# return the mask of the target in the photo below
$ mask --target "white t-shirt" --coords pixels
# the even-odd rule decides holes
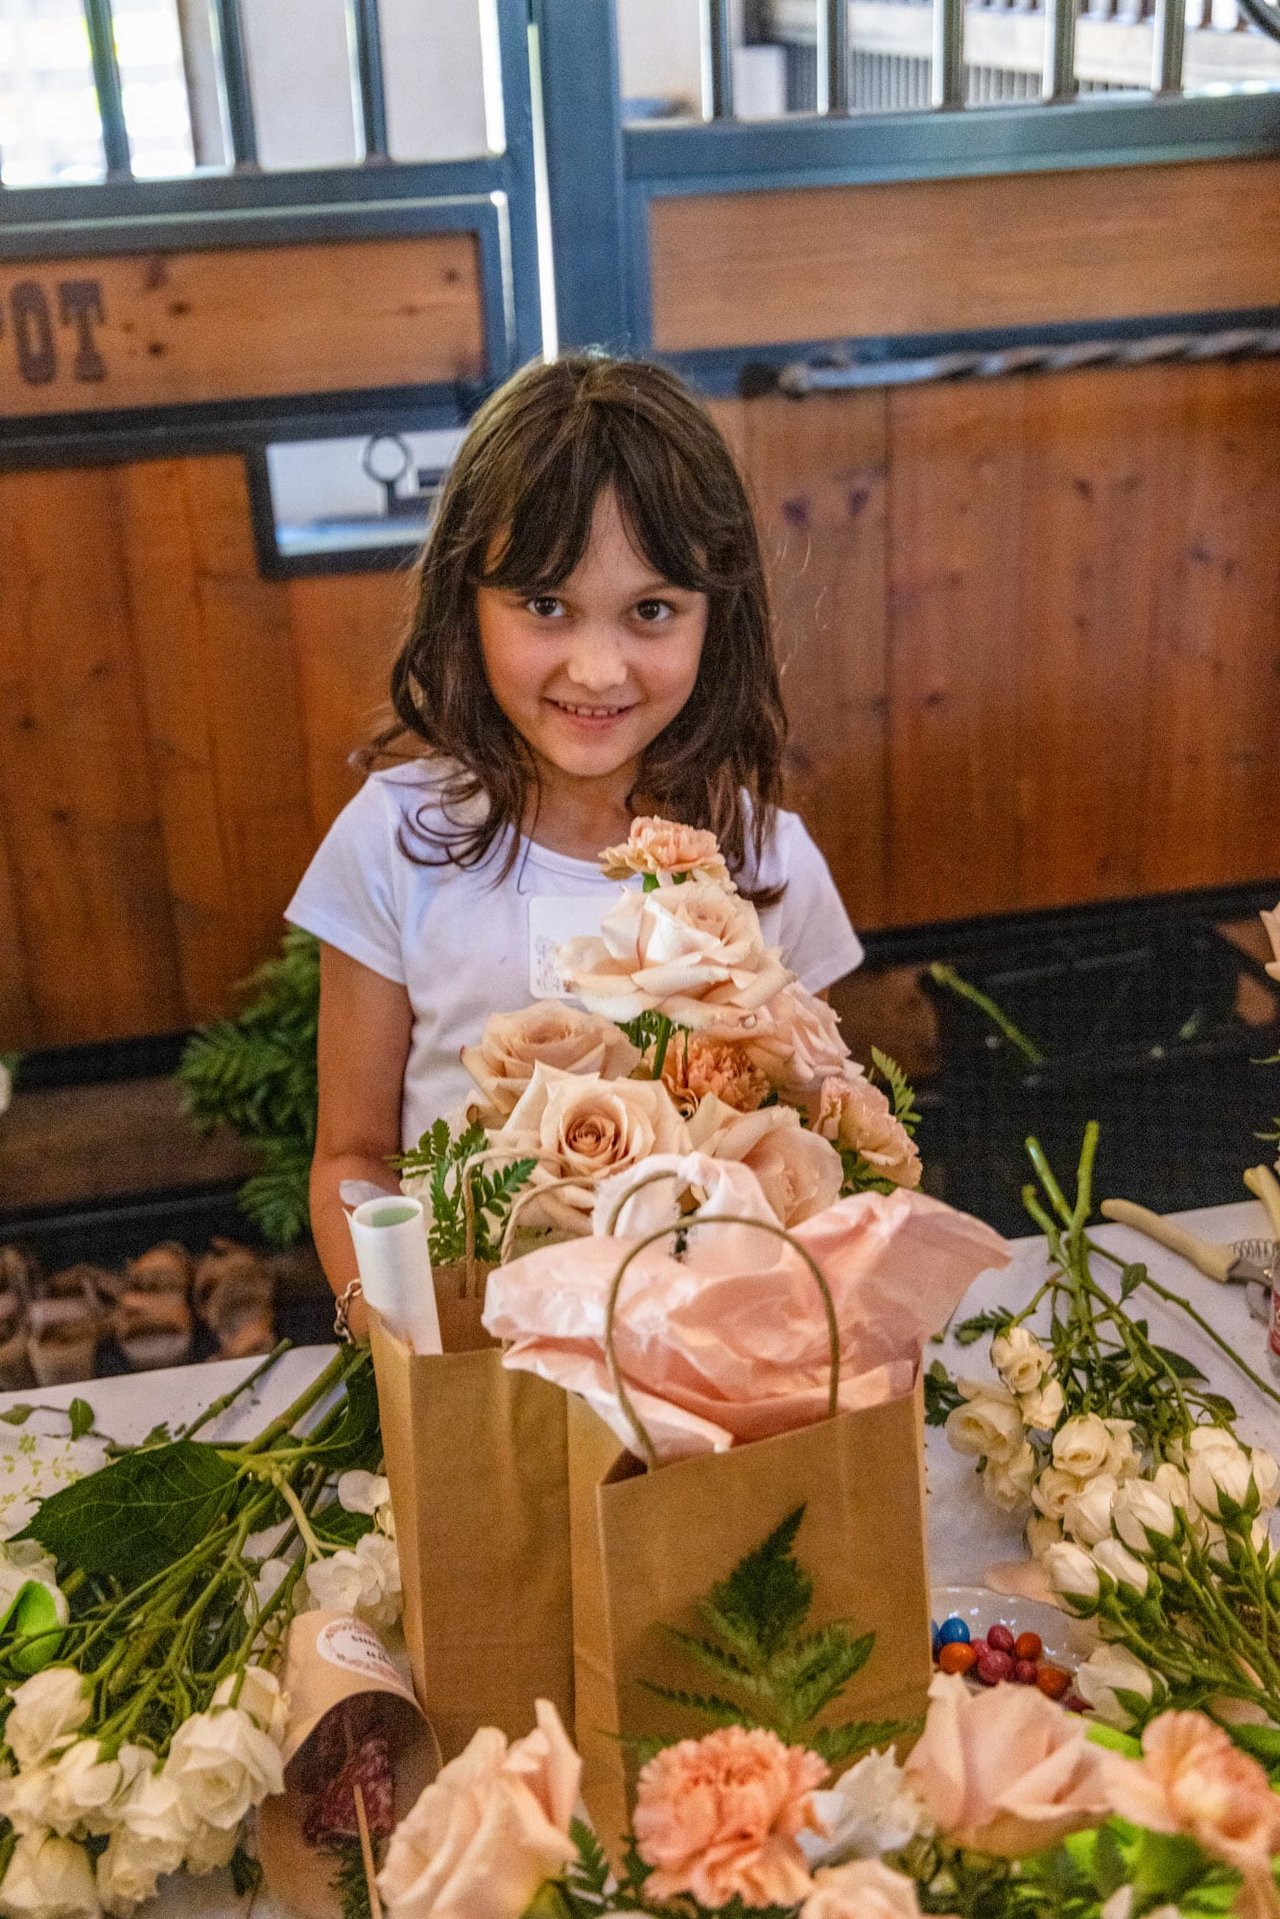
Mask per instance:
[[[437,1117],[454,1115],[475,1090],[458,1057],[463,1044],[476,1044],[490,1013],[517,1011],[539,995],[530,986],[534,925],[557,913],[551,899],[580,898],[595,922],[619,891],[619,881],[606,879],[595,863],[561,855],[526,839],[511,872],[495,883],[505,845],[500,841],[481,868],[419,864],[399,844],[440,857],[414,833],[413,819],[425,805],[428,824],[440,822],[433,775],[417,762],[374,772],[333,823],[287,908],[285,918],[407,989],[414,1019],[400,1116],[403,1148],[408,1151]],[[820,991],[861,963],[863,953],[822,856],[797,815],[780,810],[757,873],[749,863],[740,883],[759,891],[787,882],[781,901],[760,911],[765,943],[780,948],[783,961],[812,991]],[[564,926],[562,937],[592,929],[581,923]]]

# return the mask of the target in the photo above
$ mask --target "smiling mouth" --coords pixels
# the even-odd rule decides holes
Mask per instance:
[[[548,702],[557,710],[573,717],[602,720],[616,718],[631,710],[630,705],[618,706],[593,706],[570,703],[552,699]]]

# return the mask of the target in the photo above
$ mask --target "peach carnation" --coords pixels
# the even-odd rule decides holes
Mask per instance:
[[[1149,1725],[1142,1736],[1142,1759],[1135,1762],[1110,1753],[1103,1756],[1114,1809],[1123,1817],[1152,1831],[1190,1836],[1208,1853],[1242,1873],[1246,1885],[1237,1913],[1280,1915],[1280,1897],[1272,1877],[1271,1859],[1280,1849],[1280,1799],[1271,1789],[1262,1767],[1233,1743],[1227,1733],[1198,1711],[1166,1712]]]
[[[687,1892],[704,1907],[719,1908],[738,1896],[746,1906],[791,1905],[808,1895],[813,1885],[795,1838],[803,1829],[820,1830],[810,1796],[826,1777],[827,1767],[817,1755],[801,1747],[788,1747],[771,1731],[729,1726],[663,1750],[640,1771],[633,1827],[639,1856],[651,1869],[645,1893],[659,1903]]]
[[[750,1113],[760,1107],[769,1090],[766,1076],[753,1066],[741,1047],[698,1033],[683,1032],[672,1036],[664,1059],[662,1079],[682,1116],[690,1117],[705,1097],[712,1096],[740,1113]]]
[[[560,1001],[541,999],[514,1013],[495,1013],[487,1019],[479,1046],[463,1046],[460,1060],[482,1094],[485,1102],[477,1115],[486,1126],[498,1125],[509,1116],[529,1084],[537,1062],[574,1074],[597,1076],[606,1080],[627,1078],[640,1062],[641,1054],[613,1022]]]
[[[841,1075],[827,1077],[822,1083],[814,1129],[821,1136],[850,1151],[856,1152],[881,1176],[900,1186],[914,1188],[919,1184],[922,1170],[918,1148],[895,1115],[885,1093],[859,1072],[848,1070]]]
[[[660,883],[673,883],[677,875],[709,881],[729,891],[735,890],[714,833],[654,816],[633,819],[627,842],[604,850],[599,859],[602,869],[607,878],[624,879],[633,875],[655,876]]]

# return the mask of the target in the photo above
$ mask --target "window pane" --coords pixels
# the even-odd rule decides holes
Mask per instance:
[[[472,157],[501,144],[501,127],[487,123],[480,9],[488,0],[458,0],[451,6],[440,6],[437,0],[381,0],[381,23],[390,150],[394,158],[407,161]],[[488,76],[495,90],[499,86],[497,73]]]
[[[80,0],[0,0],[0,174],[6,186],[99,179],[104,170],[101,130],[87,32]]]

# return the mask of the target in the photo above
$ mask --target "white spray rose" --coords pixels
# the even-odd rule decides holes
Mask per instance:
[[[1052,1362],[1052,1355],[1027,1328],[1019,1325],[994,1338],[990,1348],[992,1362],[1004,1383],[1016,1395],[1021,1397],[1032,1392],[1039,1387]]]
[[[155,1769],[155,1754],[146,1754],[148,1764],[140,1769],[121,1812],[117,1834],[128,1833],[129,1855],[136,1869],[150,1871],[159,1876],[178,1870],[183,1862],[188,1824],[176,1775],[166,1769]]]
[[[1118,1539],[1109,1538],[1096,1543],[1091,1552],[1096,1566],[1120,1588],[1141,1598],[1146,1594],[1150,1581],[1149,1568]]]
[[[1007,1388],[988,1381],[961,1379],[956,1382],[965,1402],[952,1411],[946,1421],[947,1437],[953,1448],[961,1453],[997,1461],[1008,1461],[1016,1455],[1024,1441],[1023,1422],[1016,1402]]]
[[[1064,1520],[1069,1507],[1081,1491],[1082,1482],[1072,1473],[1052,1464],[1041,1471],[1032,1492],[1032,1498],[1037,1510],[1047,1517]]]
[[[1008,1461],[989,1461],[982,1477],[982,1488],[989,1501],[1005,1512],[1015,1512],[1029,1501],[1036,1477],[1037,1457],[1030,1443],[1026,1441]]]
[[[91,1713],[91,1700],[79,1673],[67,1666],[50,1666],[25,1681],[14,1690],[12,1708],[3,1734],[20,1767],[35,1765],[53,1750],[59,1741],[78,1730]]]
[[[234,1706],[248,1715],[259,1728],[278,1743],[282,1741],[288,1717],[289,1702],[276,1675],[256,1665],[247,1665],[237,1691],[237,1676],[233,1674],[227,1676],[216,1689],[211,1702],[213,1706]]]
[[[1118,1490],[1112,1505],[1112,1523],[1120,1539],[1136,1553],[1146,1557],[1157,1545],[1171,1541],[1177,1530],[1176,1510],[1167,1495],[1151,1482],[1141,1479],[1131,1479]]]
[[[115,1822],[130,1783],[119,1759],[104,1759],[98,1741],[80,1738],[67,1747],[54,1763],[47,1809],[47,1825],[64,1837],[79,1832],[98,1835],[108,1832]]]
[[[151,1848],[122,1827],[113,1832],[107,1848],[97,1861],[97,1892],[103,1908],[109,1913],[126,1917],[133,1908],[154,1896],[162,1872],[176,1870],[176,1865],[156,1863]]]
[[[1062,1541],[1062,1528],[1060,1522],[1040,1514],[1034,1514],[1026,1520],[1025,1535],[1028,1550],[1033,1558],[1042,1559],[1049,1547]]]
[[[811,1872],[817,1867],[835,1865],[851,1858],[870,1858],[901,1850],[916,1836],[924,1822],[924,1807],[891,1750],[869,1752],[848,1769],[829,1790],[813,1794],[813,1807],[825,1834],[802,1833],[798,1839]]]
[[[1066,1601],[1069,1609],[1085,1616],[1095,1609],[1101,1593],[1101,1582],[1098,1569],[1088,1554],[1080,1546],[1067,1542],[1048,1546],[1042,1558],[1042,1563],[1054,1591]]]
[[[1202,1511],[1212,1519],[1233,1517],[1239,1513],[1256,1514],[1259,1504],[1258,1490],[1254,1481],[1250,1456],[1241,1447],[1230,1453],[1223,1450],[1192,1455],[1189,1474],[1191,1495]]]
[[[12,1919],[79,1919],[80,1914],[96,1919],[100,1909],[90,1857],[76,1842],[49,1833],[31,1832],[19,1837],[0,1886],[0,1909]]]
[[[1134,1421],[1107,1417],[1103,1422],[1109,1435],[1109,1446],[1103,1469],[1121,1482],[1141,1471],[1141,1458],[1132,1441]]]
[[[229,1864],[238,1843],[238,1828],[225,1829],[209,1822],[198,1822],[188,1830],[184,1842],[184,1868],[188,1873],[201,1874],[221,1869]]]
[[[1273,1455],[1263,1449],[1253,1448],[1249,1454],[1254,1482],[1258,1492],[1261,1511],[1266,1512],[1275,1508],[1280,1499],[1280,1464]]]
[[[1113,1499],[1118,1489],[1116,1480],[1109,1474],[1098,1474],[1086,1485],[1077,1484],[1077,1490],[1068,1501],[1063,1514],[1064,1530],[1081,1545],[1091,1547],[1110,1535]]]
[[[1186,1472],[1172,1462],[1161,1462],[1152,1475],[1152,1484],[1167,1498],[1171,1505],[1185,1514],[1191,1505],[1190,1485]]]
[[[180,1813],[189,1827],[211,1825],[223,1832],[233,1832],[249,1810],[268,1796],[283,1792],[283,1775],[279,1747],[242,1712],[226,1709],[194,1715],[180,1725],[172,1740],[164,1771],[175,1783]]]
[[[17,1833],[41,1832],[48,1829],[50,1822],[47,1816],[49,1801],[53,1786],[53,1765],[45,1763],[0,1776],[0,1818],[7,1819]]]
[[[1036,1390],[1022,1395],[1019,1402],[1022,1416],[1027,1427],[1043,1431],[1053,1431],[1065,1408],[1065,1400],[1062,1385],[1055,1379],[1047,1379]]]
[[[1156,1694],[1157,1681],[1152,1672],[1121,1644],[1105,1643],[1095,1649],[1076,1672],[1075,1689],[1107,1724],[1125,1730],[1137,1723]],[[1134,1695],[1135,1711],[1117,1696],[1122,1693]]]
[[[1055,1434],[1052,1445],[1053,1463],[1059,1468],[1073,1474],[1079,1479],[1087,1479],[1103,1470],[1114,1440],[1103,1420],[1095,1414],[1081,1414],[1068,1419]]]

